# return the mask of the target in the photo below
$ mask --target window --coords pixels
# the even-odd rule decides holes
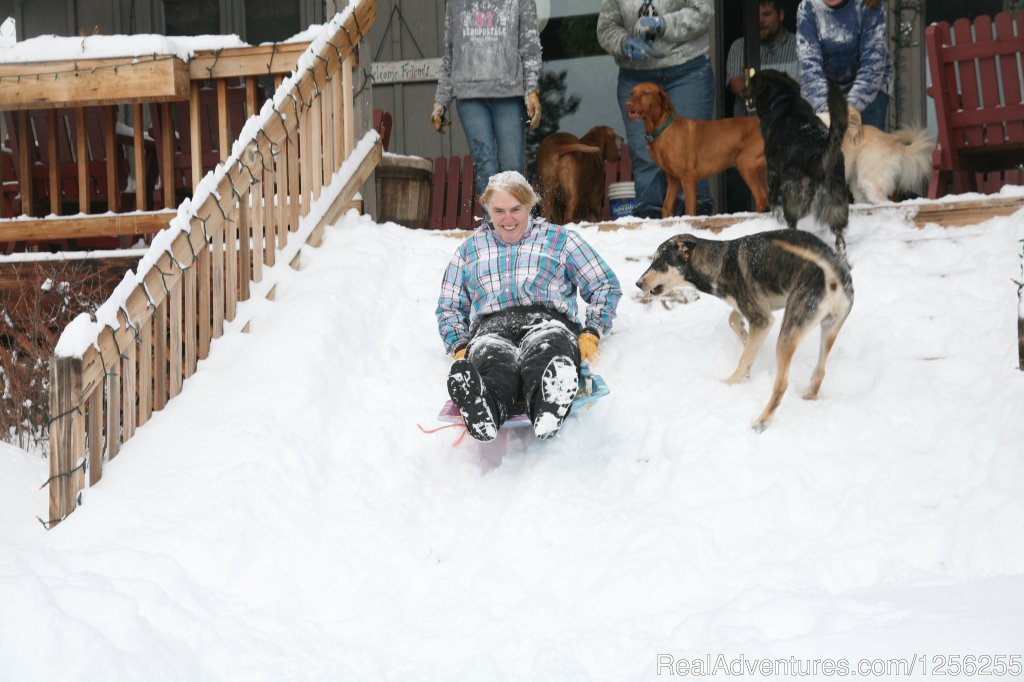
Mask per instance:
[[[245,39],[247,43],[254,45],[266,42],[274,42],[286,39],[306,28],[300,25],[300,10],[298,2],[282,2],[278,0],[246,0],[245,5]]]
[[[169,36],[188,36],[216,34],[222,33],[221,26],[219,0],[163,0],[165,19],[165,34]]]

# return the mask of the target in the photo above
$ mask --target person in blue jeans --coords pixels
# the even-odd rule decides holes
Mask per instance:
[[[860,112],[862,123],[886,130],[888,109],[894,78],[893,62],[887,44],[886,15],[881,0],[802,0],[797,13],[797,52],[801,69],[801,92],[817,113],[827,109],[827,82],[835,82],[845,94],[849,105]]]
[[[660,217],[667,184],[663,171],[653,162],[647,149],[646,133],[642,122],[629,120],[624,104],[634,86],[642,82],[654,82],[665,90],[678,114],[689,119],[711,120],[715,82],[708,57],[709,32],[713,22],[713,0],[603,0],[597,24],[597,40],[604,50],[614,57],[619,67],[617,94],[631,157],[636,197],[635,215],[639,217]],[[710,214],[715,210],[708,180],[701,180],[697,186],[698,214]],[[684,205],[682,194],[677,204],[681,211]]]
[[[442,63],[431,116],[434,129],[442,133],[450,103],[454,99],[467,140],[474,167],[475,194],[480,194],[491,176],[501,171],[525,172],[525,124],[528,119],[531,130],[538,127],[541,120],[538,81],[542,62],[535,0],[447,0]]]

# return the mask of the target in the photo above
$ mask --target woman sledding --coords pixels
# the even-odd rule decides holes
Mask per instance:
[[[492,441],[518,401],[523,401],[537,438],[555,437],[577,394],[580,364],[596,358],[600,337],[610,330],[622,292],[616,276],[595,250],[576,232],[530,216],[538,198],[521,173],[509,171],[492,176],[480,199],[488,218],[458,248],[444,274],[436,315],[445,350],[456,357],[448,376],[448,391],[474,439]],[[577,293],[587,304],[584,325],[577,323]]]

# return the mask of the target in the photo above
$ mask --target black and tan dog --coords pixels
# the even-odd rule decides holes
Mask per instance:
[[[804,399],[816,399],[824,375],[826,361],[838,334],[852,307],[854,292],[849,269],[831,248],[814,235],[793,230],[780,230],[755,234],[733,240],[708,240],[685,234],[672,237],[660,245],[649,268],[636,283],[643,292],[656,295],[674,287],[687,285],[720,298],[733,307],[728,323],[745,345],[739,363],[726,383],[733,384],[747,377],[756,356],[773,324],[772,310],[785,309],[776,349],[777,374],[770,401],[752,426],[759,432],[766,427],[788,386],[788,375],[793,355],[804,336],[816,325],[821,325],[820,354]]]
[[[832,117],[828,127],[816,116],[811,105],[801,97],[799,83],[783,72],[768,69],[755,73],[744,90],[744,98],[755,105],[764,142],[764,154],[767,166],[768,203],[772,210],[781,213],[788,227],[796,228],[798,220],[811,214],[821,223],[828,226],[835,236],[836,249],[842,259],[846,259],[844,232],[848,222],[849,197],[846,183],[842,145],[848,123],[846,98],[835,84],[829,83],[828,104]]]

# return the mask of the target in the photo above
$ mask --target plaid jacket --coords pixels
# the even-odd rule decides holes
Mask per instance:
[[[540,304],[564,314],[571,319],[577,320],[577,292],[587,304],[585,326],[601,333],[609,332],[622,292],[617,277],[595,250],[574,231],[533,218],[522,238],[514,244],[504,243],[489,222],[485,222],[457,249],[444,274],[436,313],[439,330],[447,352],[451,353],[469,342],[471,325],[482,317],[495,312],[521,306]]]

